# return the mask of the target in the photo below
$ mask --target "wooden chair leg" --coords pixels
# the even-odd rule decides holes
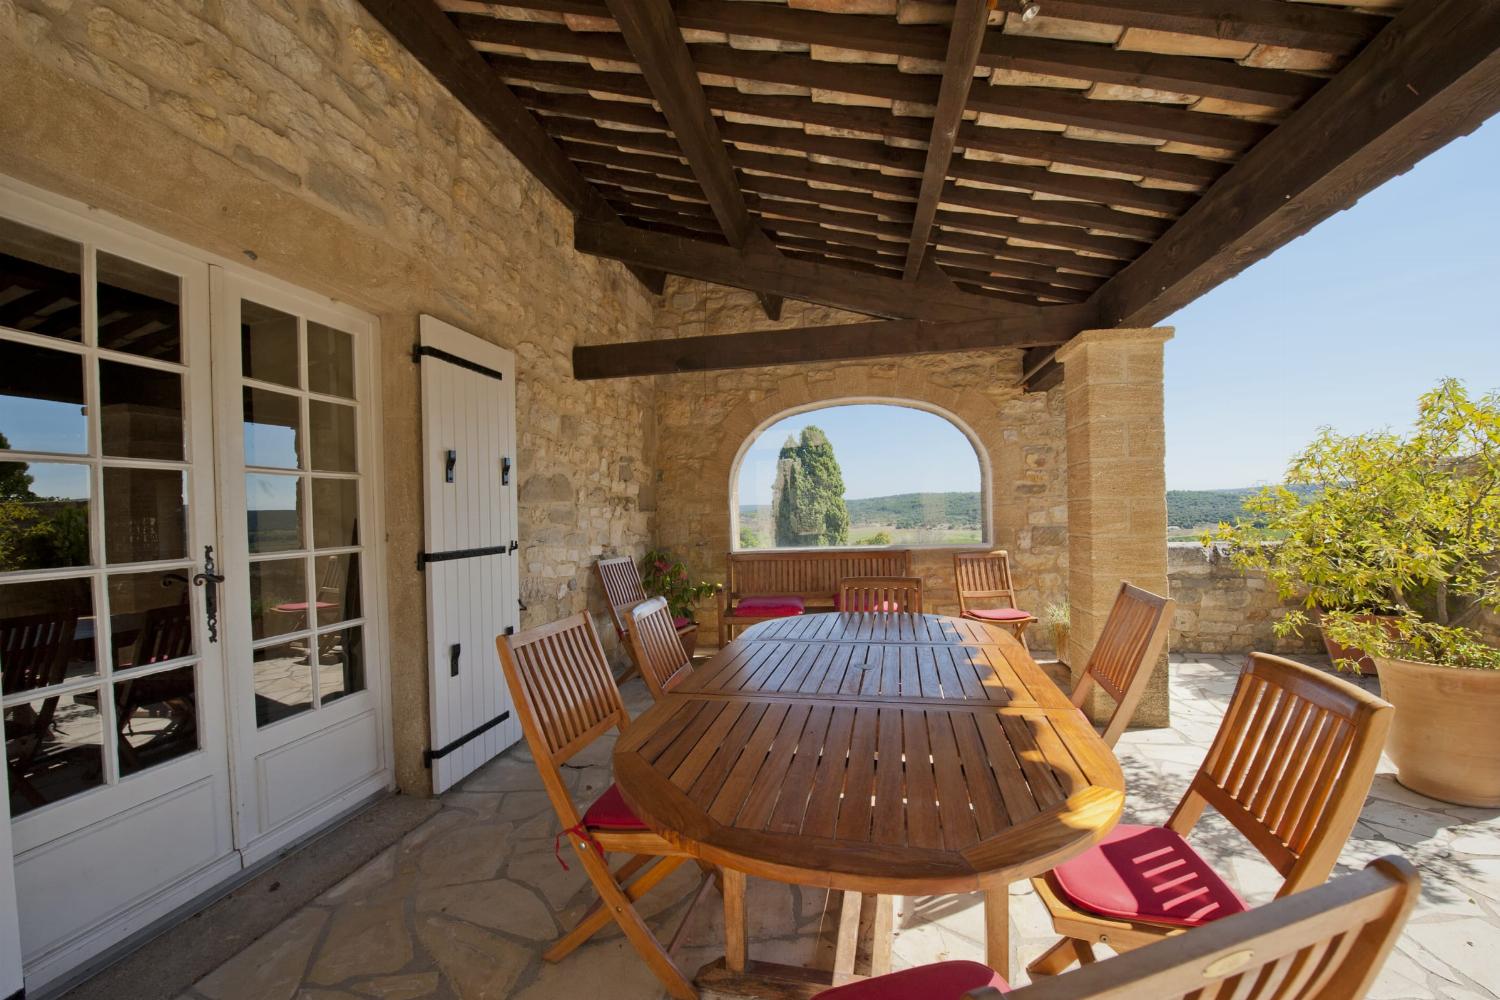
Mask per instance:
[[[849,891],[843,891],[840,920],[836,938],[835,954],[833,970],[836,976],[850,976],[854,974],[859,935],[862,904],[862,894]]]
[[[726,969],[731,972],[744,972],[748,960],[745,897],[745,873],[727,868],[722,868],[722,891],[724,907],[725,941],[725,959]]]
[[[1095,959],[1092,946],[1089,942],[1070,938],[1064,938],[1026,966],[1030,977],[1058,975],[1074,963],[1091,964]]]
[[[890,973],[893,941],[894,897],[889,895],[877,895],[875,899],[875,911],[872,932],[870,963],[870,976],[878,976]]]
[[[654,857],[650,855],[635,855],[611,875],[617,886],[623,886],[624,894],[632,903],[640,899],[686,860],[679,857]],[[543,955],[545,961],[558,962],[576,949],[609,923],[613,915],[606,906],[601,892],[601,899],[593,905],[575,927],[552,945]],[[628,885],[623,882],[653,860],[659,862]]]
[[[1009,979],[1010,928],[1009,885],[1002,884],[990,888],[984,892],[984,906],[986,937],[986,963],[1003,978]]]
[[[665,950],[635,908],[629,891],[618,884],[605,861],[587,844],[574,843],[574,850],[601,899],[601,911],[617,922],[628,940],[672,997],[678,1000],[699,1000],[698,992]],[[639,888],[642,895],[650,886],[641,885],[656,876],[653,885],[666,875],[657,875],[659,869],[674,870],[687,859],[680,857],[663,857],[660,862],[645,872],[629,888]]]

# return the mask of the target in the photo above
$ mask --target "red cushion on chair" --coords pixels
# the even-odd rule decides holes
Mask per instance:
[[[683,616],[676,616],[673,620],[674,628],[680,631],[689,624],[693,624],[690,618]]]
[[[782,617],[802,614],[805,609],[805,602],[803,598],[795,596],[755,596],[743,598],[735,605],[734,614],[739,615],[769,617]]]
[[[306,612],[309,606],[307,602],[290,602],[274,606],[273,610],[280,612]],[[315,605],[316,609],[323,610],[335,607],[333,603],[318,601]]]
[[[595,829],[624,830],[646,830],[646,826],[635,814],[626,802],[615,784],[611,784],[585,812],[582,818],[584,826]]]
[[[814,1000],[961,1000],[965,992],[991,986],[1006,993],[1010,989],[1003,978],[986,966],[973,961],[945,961],[855,982],[823,991],[815,995]]]
[[[969,617],[990,621],[1002,622],[1027,620],[1034,616],[1024,610],[1009,608],[997,608],[995,609],[968,609],[966,613]]]
[[[1066,899],[1084,909],[1105,916],[1192,928],[1247,910],[1246,904],[1181,836],[1167,828],[1121,825],[1091,849],[1055,868],[1053,874]]]

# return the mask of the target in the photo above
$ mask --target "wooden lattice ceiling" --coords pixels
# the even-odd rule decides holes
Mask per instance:
[[[861,324],[837,337],[809,331],[662,347],[623,345],[590,356],[579,377],[762,363],[775,342],[774,360],[803,360],[1007,344],[1031,348],[1025,368],[1033,388],[1056,379],[1053,348],[1084,326],[1152,323],[1499,108],[1500,6],[1488,0],[1408,0],[1307,3],[1300,0],[1039,0],[1040,13],[1024,19],[1021,0],[450,0],[364,0],[371,10],[579,215],[578,249],[626,261],[650,284],[664,271],[750,288],[774,316],[784,295],[909,322]]]

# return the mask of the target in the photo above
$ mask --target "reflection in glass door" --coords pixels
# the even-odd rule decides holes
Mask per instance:
[[[243,694],[235,699],[239,746],[234,765],[242,773],[236,813],[244,847],[266,851],[318,820],[385,769],[381,724],[366,667],[370,641],[365,616],[369,586],[361,517],[372,505],[364,455],[368,453],[370,324],[359,314],[341,311],[323,301],[216,272],[216,290],[222,287],[217,345],[222,355],[239,361],[221,366],[217,391],[240,406],[220,410],[224,546],[229,563],[246,567],[226,583],[225,626],[232,637],[231,686]]]
[[[232,854],[220,650],[204,633],[203,591],[191,585],[205,549],[215,541],[209,401],[207,266],[20,200],[1,204],[0,237],[0,688],[23,939],[28,966],[159,886],[197,874]],[[122,860],[101,875],[97,859],[106,844]]]

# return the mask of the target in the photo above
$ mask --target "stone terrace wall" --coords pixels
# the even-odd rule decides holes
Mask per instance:
[[[373,312],[381,319],[392,692],[399,783],[410,792],[429,787],[420,759],[428,724],[423,581],[413,566],[421,538],[418,368],[409,361],[419,313],[427,312],[517,351],[521,576],[528,626],[585,608],[593,559],[603,552],[643,553],[653,530],[649,496],[651,382],[642,380],[579,384],[570,377],[572,344],[642,338],[651,321],[652,297],[619,265],[573,252],[571,215],[353,1],[346,0],[0,0],[0,171],[113,212],[144,226]]]
[[[988,454],[992,475],[990,514],[994,545],[1010,550],[1023,607],[1061,600],[1066,580],[1066,506],[1061,403],[1057,393],[1023,395],[1017,388],[1020,351],[1000,351],[665,376],[657,377],[657,538],[683,559],[693,573],[722,580],[725,554],[731,546],[730,481],[733,462],[743,443],[764,425],[792,410],[838,400],[912,401],[948,411],[968,426]],[[659,336],[674,337],[868,320],[847,312],[787,301],[779,325],[768,322],[752,294],[673,278],[653,321]],[[917,550],[914,569],[925,578],[929,609],[956,611],[951,547]],[[717,611],[707,601],[699,614],[705,640],[713,639]]]
[[[1252,651],[1287,653],[1323,653],[1322,641],[1315,629],[1306,629],[1303,637],[1278,638],[1272,630],[1272,623],[1297,603],[1282,601],[1262,571],[1244,571],[1234,566],[1221,547],[1206,547],[1194,542],[1174,542],[1168,544],[1168,562],[1171,596],[1178,602],[1169,646],[1176,651],[1237,654]]]

